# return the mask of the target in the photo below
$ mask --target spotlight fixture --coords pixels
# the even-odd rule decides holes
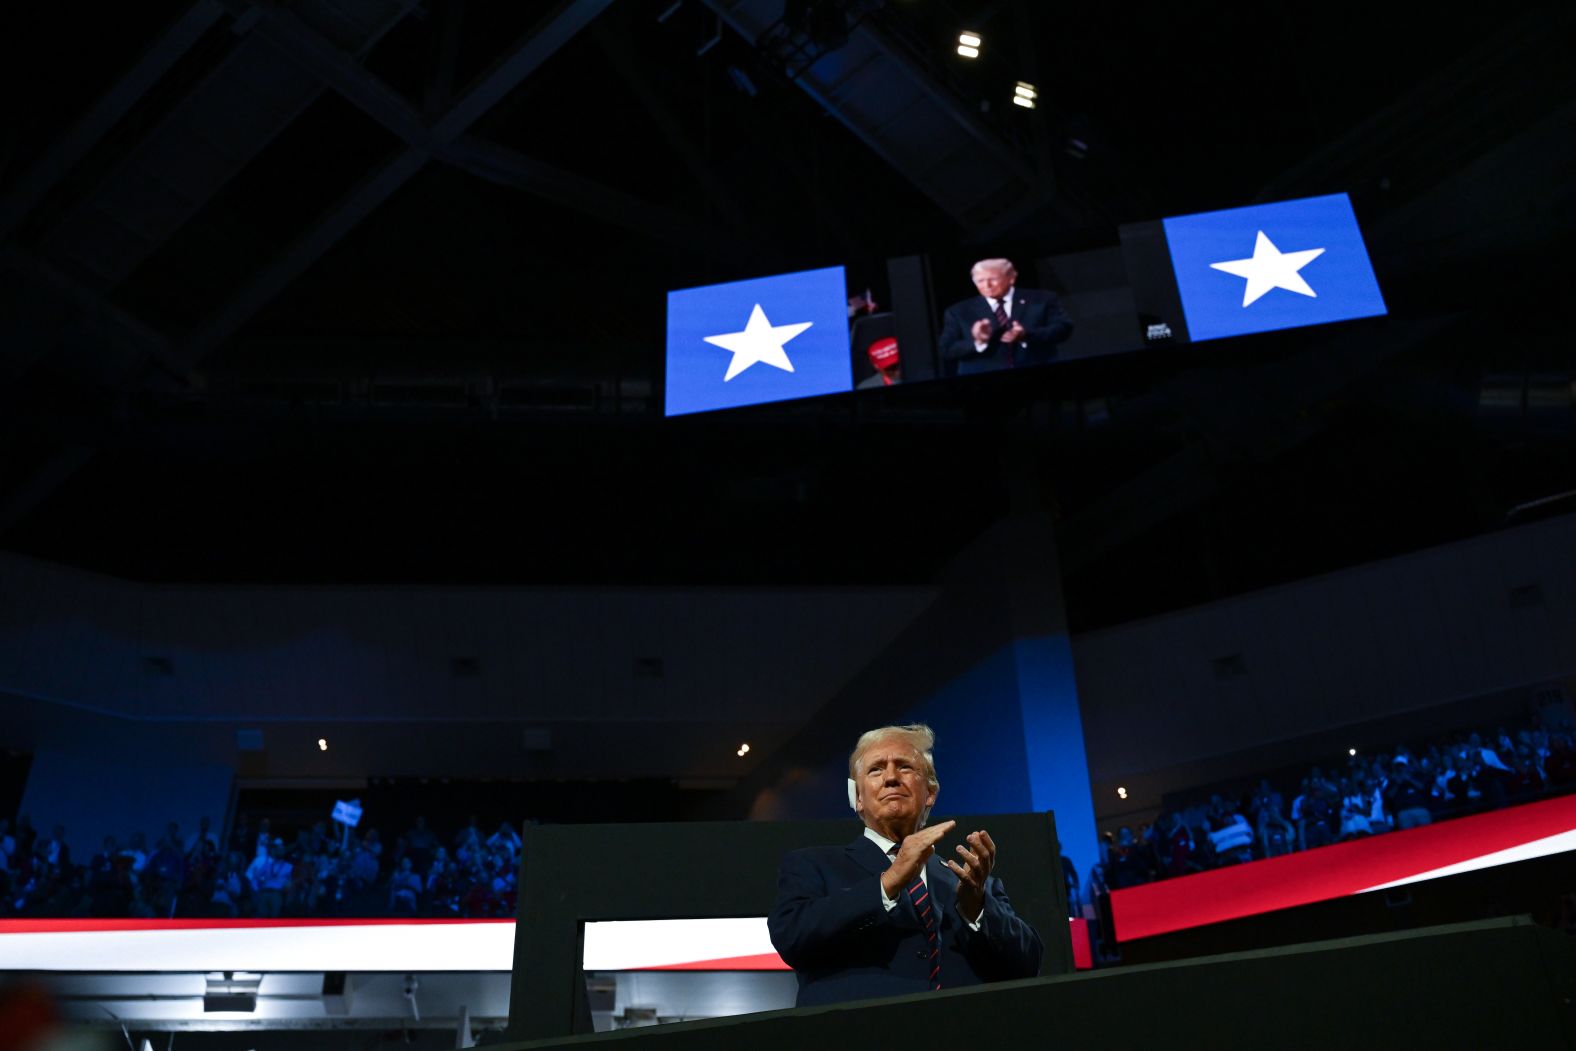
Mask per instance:
[[[326,751],[328,747],[326,738],[318,738],[317,744],[320,751]]]
[[[982,41],[980,36],[976,33],[966,31],[959,34],[957,52],[961,56],[972,59],[978,57]]]
[[[1354,757],[1357,755],[1357,750],[1354,748],[1348,748],[1348,755]]]
[[[1013,103],[1023,108],[1032,109],[1036,107],[1037,91],[1035,86],[1026,82],[1016,81]]]
[[[736,751],[736,755],[743,758],[750,750],[750,745],[747,743],[742,743]]]
[[[1118,797],[1125,800],[1128,796],[1127,788],[1118,786],[1117,791]]]

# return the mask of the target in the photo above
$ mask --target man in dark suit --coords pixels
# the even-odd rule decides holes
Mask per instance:
[[[1016,269],[1008,258],[985,259],[974,264],[970,274],[979,294],[946,308],[940,342],[943,359],[955,363],[957,376],[1047,363],[1055,358],[1056,344],[1066,340],[1072,332],[1072,320],[1051,291],[1016,288]]]
[[[1015,914],[999,879],[991,876],[997,848],[986,830],[970,832],[949,861],[936,856],[936,845],[956,824],[951,820],[927,829],[925,823],[939,790],[932,755],[934,734],[924,725],[882,727],[862,735],[850,758],[850,802],[866,826],[863,834],[847,846],[815,847],[790,852],[781,863],[777,899],[767,922],[774,947],[799,978],[798,1006],[894,995],[1036,976],[1044,951],[1034,929]]]

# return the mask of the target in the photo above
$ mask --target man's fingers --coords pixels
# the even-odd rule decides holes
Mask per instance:
[[[919,852],[922,857],[928,858],[933,851],[935,845],[940,838],[952,829],[956,822],[949,820],[938,825],[919,830],[904,839],[902,847],[903,851],[912,850]]]
[[[982,891],[984,886],[983,877],[979,870],[967,865],[962,865],[950,860],[943,863],[957,875],[959,886]]]

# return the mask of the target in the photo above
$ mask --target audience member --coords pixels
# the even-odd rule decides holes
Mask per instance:
[[[1432,823],[1432,816],[1428,807],[1429,799],[1428,779],[1430,774],[1428,758],[1421,760],[1416,769],[1400,755],[1396,756],[1390,781],[1390,808],[1396,819],[1396,828],[1403,830]]]
[[[286,896],[290,888],[293,866],[285,857],[285,846],[282,839],[276,837],[266,846],[266,852],[258,855],[246,871],[253,896],[256,915],[260,917],[279,917],[282,913]]]
[[[1253,861],[1251,848],[1254,838],[1253,830],[1244,816],[1229,807],[1223,807],[1218,810],[1218,815],[1212,822],[1215,826],[1209,834],[1212,852],[1217,865],[1238,864]]]
[[[43,843],[44,859],[49,866],[57,871],[63,872],[71,868],[70,850],[65,838],[65,830],[64,826],[56,824],[53,829],[50,839]]]
[[[1154,879],[1154,868],[1146,845],[1136,841],[1132,831],[1128,826],[1122,826],[1108,852],[1107,878],[1111,887],[1117,889],[1138,885]]]
[[[1360,787],[1348,780],[1343,782],[1340,815],[1340,839],[1344,840],[1371,834],[1372,830],[1368,816],[1369,807],[1367,798]]]
[[[240,852],[232,851],[227,854],[223,865],[216,876],[210,898],[210,902],[217,914],[233,917],[240,915],[242,909],[249,899],[250,884],[243,856]]]
[[[1276,857],[1293,851],[1296,838],[1296,829],[1284,814],[1281,794],[1269,788],[1268,780],[1264,780],[1255,796],[1256,813],[1255,824],[1260,857]]]
[[[434,852],[438,847],[438,838],[428,827],[424,816],[418,815],[413,826],[405,835],[405,854],[410,858],[413,868],[419,872],[424,872],[430,867]]]
[[[1198,851],[1194,837],[1179,811],[1173,811],[1162,819],[1156,840],[1157,855],[1161,869],[1166,877],[1175,877],[1203,870],[1197,859]]]
[[[187,839],[184,845],[184,851],[187,856],[193,856],[199,853],[199,845],[205,841],[211,844],[215,852],[218,852],[220,846],[218,838],[210,829],[210,818],[205,815],[200,818],[198,830]]]
[[[398,915],[415,915],[419,910],[419,898],[423,888],[422,878],[414,872],[411,858],[407,856],[401,859],[398,868],[391,878],[388,902],[388,908],[391,913]]]
[[[485,846],[492,849],[506,847],[511,857],[517,857],[521,849],[522,841],[509,822],[504,820],[499,826],[495,833],[486,840]]]

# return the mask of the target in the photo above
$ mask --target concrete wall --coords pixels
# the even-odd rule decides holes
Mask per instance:
[[[739,788],[754,817],[774,819],[848,817],[855,830],[845,791],[847,753],[861,732],[882,724],[925,721],[937,732],[936,758],[941,786],[934,815],[1055,810],[1063,849],[1084,872],[1094,859],[1095,830],[1077,687],[1074,678],[1052,528],[1048,516],[1027,515],[1000,522],[964,551],[946,572],[939,597]]]
[[[1569,677],[1576,672],[1576,516],[1564,516],[1076,637],[1073,646],[1093,778],[1102,781],[1223,755],[1422,708]]]

